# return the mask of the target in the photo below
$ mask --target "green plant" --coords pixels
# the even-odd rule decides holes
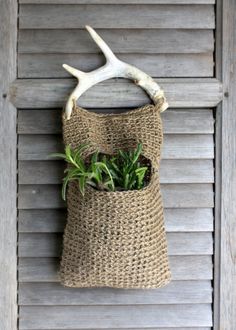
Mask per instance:
[[[137,149],[127,151],[119,150],[117,155],[109,158],[104,156],[103,160],[106,164],[112,175],[115,183],[115,186],[123,190],[139,189],[143,188],[145,182],[144,181],[145,175],[149,167],[141,165],[140,158],[142,150],[142,145],[143,144],[139,143],[136,148]]]
[[[82,195],[84,195],[86,185],[90,185],[99,190],[113,191],[118,190],[125,190],[140,189],[144,187],[145,183],[145,177],[148,170],[148,166],[143,166],[140,161],[142,149],[142,145],[140,142],[136,149],[127,151],[121,150],[118,151],[117,155],[108,155],[100,154],[98,151],[91,155],[89,161],[85,162],[82,155],[84,150],[89,146],[85,145],[82,145],[74,151],[70,146],[65,146],[65,153],[55,153],[50,156],[62,158],[69,164],[65,171],[66,175],[63,179],[62,194],[62,198],[66,200],[66,191],[69,181],[76,180],[79,182],[79,188]]]
[[[74,180],[78,180],[79,182],[79,187],[82,194],[84,194],[85,186],[85,184],[89,177],[89,173],[87,172],[85,164],[81,155],[83,151],[86,147],[86,145],[82,145],[76,150],[71,149],[69,145],[65,147],[65,153],[55,153],[50,156],[55,157],[61,158],[71,165],[69,166],[65,169],[66,176],[63,178],[62,193],[62,197],[65,201],[66,197],[66,189],[69,181]]]

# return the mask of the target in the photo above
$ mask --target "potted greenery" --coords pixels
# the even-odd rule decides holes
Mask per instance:
[[[86,186],[89,185],[100,191],[122,191],[140,189],[147,185],[150,174],[150,165],[146,159],[141,155],[142,151],[142,145],[140,142],[135,149],[127,151],[119,149],[117,155],[107,155],[103,154],[98,151],[94,153],[86,160],[83,159],[83,152],[88,146],[83,144],[74,150],[69,145],[65,147],[65,152],[53,154],[52,156],[61,158],[67,162],[69,166],[65,170],[66,175],[63,180],[62,191],[62,196],[65,201],[66,199],[66,189],[69,182],[73,180],[78,181],[80,193],[84,196],[85,192]]]

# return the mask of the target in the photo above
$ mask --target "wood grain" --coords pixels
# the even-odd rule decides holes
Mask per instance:
[[[69,94],[76,84],[75,79],[21,79],[15,81],[11,88],[11,100],[16,107],[28,109],[57,108],[62,108]],[[172,78],[168,79],[158,79],[157,81],[165,91],[166,96],[171,108],[189,108],[214,107],[222,100],[222,87],[220,82],[214,79],[187,79],[181,78],[177,79]],[[138,107],[150,101],[145,93],[131,82],[120,79],[116,79],[103,82],[88,90],[80,99],[80,106],[90,108],[117,108]]]
[[[90,328],[96,324],[96,329],[114,327],[120,328],[125,327],[144,327],[149,328],[153,327],[194,326],[212,326],[211,304],[186,304],[184,305],[157,305],[117,306],[49,306],[45,307],[41,306],[23,306],[20,310],[21,313],[20,328],[27,329],[36,329],[40,328],[53,330],[57,325],[57,329]]]
[[[172,275],[172,280],[203,280],[212,279],[212,268],[213,268],[211,255],[205,255],[201,256],[196,255],[196,256],[169,256]],[[59,282],[57,270],[59,270],[59,258],[32,258],[28,257],[26,258],[19,258],[19,282]]]
[[[222,169],[222,102],[216,107],[215,116],[215,198],[214,221],[214,242],[221,242],[221,229],[222,231],[221,222],[221,201]],[[220,295],[221,297],[220,288],[221,281],[220,272],[221,252],[221,248],[220,243],[214,245],[214,256],[213,260],[214,264],[214,277],[213,288],[214,292],[213,311],[214,309],[213,318],[214,326],[217,330],[220,329]],[[215,74],[218,79],[222,81],[222,28],[223,4],[223,1],[219,0],[216,4],[216,26],[215,33],[216,37],[215,44]]]
[[[97,5],[69,5],[65,4],[61,5],[20,5],[19,12],[19,29],[83,29],[85,25],[89,23],[93,28],[98,29],[166,29],[214,29],[215,25],[214,12],[214,5],[186,5],[184,6],[174,5],[137,4],[116,4],[114,5],[101,4]],[[134,19],[138,16],[138,20]]]
[[[150,54],[157,53],[161,54],[170,53],[207,53],[212,52],[214,48],[213,31],[206,29],[161,29],[157,32],[152,29],[100,29],[98,32],[111,48],[114,53],[139,53]],[[18,53],[67,53],[69,49],[69,53],[98,53],[98,48],[92,39],[88,37],[88,33],[83,29],[76,29],[76,31],[72,29],[47,29],[42,30],[19,30],[19,36]]]
[[[120,1],[114,0],[19,0],[19,3],[26,4],[117,4],[115,3],[124,4],[214,4],[216,0],[118,0]]]
[[[17,329],[17,230],[17,216],[16,209],[17,191],[16,182],[17,178],[16,171],[16,151],[17,147],[16,126],[16,110],[13,105],[9,103],[8,95],[9,87],[16,77],[16,55],[17,33],[17,2],[12,0],[1,2],[0,19],[0,78],[0,134],[1,138],[0,149],[1,158],[0,163],[0,223],[1,228],[0,233],[0,313],[0,329]]]
[[[173,281],[167,286],[159,289],[149,290],[121,290],[109,288],[101,288],[73,289],[64,287],[58,283],[20,283],[19,288],[19,304],[24,306],[37,305],[134,305],[157,304],[168,304],[201,303],[212,303],[212,290],[211,281],[206,280],[204,281]]]
[[[160,168],[160,183],[214,183],[213,160],[177,160],[162,160]],[[60,184],[62,181],[63,176],[64,178],[65,163],[61,161],[19,161],[19,170],[18,174],[19,184]]]
[[[212,77],[214,64],[213,61],[213,53],[203,53],[199,54],[141,54],[119,54],[120,59],[137,67],[153,77]],[[67,63],[72,66],[76,67],[83,71],[90,71],[103,65],[105,61],[103,54],[68,54],[18,54],[18,78],[58,78],[71,77],[62,67],[62,63]]]
[[[165,227],[167,232],[213,232],[213,209],[209,208],[190,208],[188,209],[184,208],[175,209],[164,208],[165,223]],[[18,228],[19,232],[26,233],[52,233],[63,232],[66,222],[66,211],[54,209],[48,209],[44,210],[40,209],[35,209],[29,210],[19,210],[18,221]]]
[[[161,114],[165,134],[210,134],[214,133],[214,122],[213,111],[210,109],[169,109]],[[49,110],[43,109],[35,110],[32,109],[28,110],[18,110],[18,134],[61,134],[62,130],[62,126],[61,119],[62,111],[61,109],[57,110],[53,109]],[[128,110],[123,108],[121,109],[90,109],[98,113],[120,113]]]
[[[62,162],[48,159],[48,154],[62,148],[60,110],[75,83],[61,67],[61,63],[67,62],[86,71],[101,65],[104,61],[96,46],[83,28],[88,19],[121,58],[139,67],[154,77],[212,77],[214,66],[213,59],[214,0],[116,0],[20,0],[18,74],[21,79],[11,88],[12,100],[20,108],[18,117],[19,149],[19,279],[20,329],[55,330],[116,329],[142,330],[146,329],[165,330],[209,330],[212,325],[212,290],[211,286],[213,245],[212,238],[213,225],[214,139],[214,120],[212,108],[222,100],[222,87],[218,81],[205,79],[160,79],[161,84],[167,94],[168,100],[172,108],[163,114],[165,135],[161,173],[161,181],[166,205],[165,214],[173,279],[170,285],[159,290],[123,292],[110,289],[71,289],[62,287],[58,282],[57,274],[62,235],[66,219],[65,205],[61,203],[60,185],[63,168]],[[118,113],[121,108],[136,107],[150,101],[144,93],[127,81],[115,80],[98,85],[81,98],[81,106],[107,112],[112,108]]]
[[[62,250],[62,234],[42,233],[19,233],[19,251],[18,253],[20,257],[60,257]],[[167,233],[168,249],[169,255],[211,255],[213,251],[212,250],[213,245],[211,233]]]
[[[181,330],[212,330],[212,327],[181,327]],[[163,327],[155,327],[155,330],[180,330],[179,327],[167,327],[169,328]],[[145,330],[148,328],[132,328],[126,328],[122,327],[122,329],[123,330]],[[116,328],[109,328],[109,330],[119,330]],[[108,330],[105,328],[101,328],[98,330]],[[84,328],[82,329],[78,329],[81,330],[88,330]],[[77,329],[69,329],[72,330],[79,330]],[[59,329],[52,329],[55,330],[61,330]],[[35,329],[38,330],[43,330],[41,329]],[[120,330],[121,330],[121,328],[119,329]],[[25,329],[20,329],[23,330]]]
[[[162,184],[161,187],[163,198],[164,206],[167,208],[195,208],[197,207],[202,208],[209,208],[214,207],[213,194],[213,188],[212,184]],[[19,196],[18,203],[20,209],[37,209],[64,208],[66,204],[62,201],[61,194],[61,185],[19,185]]]
[[[181,330],[212,330],[212,327],[181,327]],[[163,327],[155,327],[155,330],[180,330],[179,327],[167,327],[169,328]],[[132,328],[123,328],[122,326],[122,330],[145,330],[148,328]],[[109,330],[121,330],[121,327],[120,329],[114,328],[109,328]],[[98,330],[108,330],[105,328],[101,328]],[[81,330],[88,330],[84,328],[82,329],[78,329]],[[79,330],[77,329],[69,329],[72,330]],[[52,329],[55,330],[61,330],[59,329]],[[41,329],[35,329],[38,330],[43,330]],[[20,329],[23,330],[25,329]]]
[[[164,140],[162,150],[162,160],[167,159],[214,159],[214,146],[213,135],[207,134],[200,135],[188,134],[168,134],[164,136]],[[51,154],[56,152],[60,152],[64,149],[61,135],[19,135],[19,152],[18,154],[19,160],[52,160]]]
[[[218,41],[222,58],[222,78],[224,86],[225,96],[222,103],[222,115],[221,138],[221,167],[218,173],[218,182],[221,181],[220,194],[221,192],[220,209],[221,213],[220,224],[221,231],[220,240],[220,253],[218,261],[219,273],[219,293],[218,297],[219,301],[218,308],[219,317],[218,328],[224,330],[233,330],[236,323],[236,262],[236,244],[235,240],[236,226],[236,169],[236,134],[235,136],[236,120],[235,112],[236,102],[235,88],[236,86],[236,74],[235,70],[236,62],[236,55],[235,51],[236,45],[235,25],[236,19],[236,2],[232,0],[224,0],[221,2],[222,16],[222,23],[221,27],[222,35],[219,35],[220,41]]]

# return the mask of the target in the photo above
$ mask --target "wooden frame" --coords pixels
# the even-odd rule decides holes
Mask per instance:
[[[1,2],[0,19],[0,37],[1,43],[0,66],[0,75],[1,79],[0,84],[0,133],[1,137],[0,152],[1,156],[0,161],[0,229],[0,322],[0,328],[5,330],[9,329],[13,330],[17,329],[17,220],[17,147],[16,122],[16,109],[9,101],[7,93],[8,93],[10,83],[16,79],[16,63],[17,41],[17,0],[4,0]]]
[[[228,330],[235,329],[236,319],[236,283],[235,279],[236,269],[236,261],[235,257],[236,249],[235,235],[236,221],[236,174],[235,170],[236,166],[236,118],[235,114],[236,100],[235,92],[236,84],[236,74],[235,70],[236,62],[236,56],[235,52],[236,42],[235,28],[236,12],[236,4],[234,0],[218,0],[216,8],[216,78],[222,81],[224,97],[221,104],[218,105],[216,113],[216,190],[215,203],[216,207],[215,220],[215,240],[214,303],[214,329]]]
[[[217,0],[216,11],[216,78],[223,83],[224,97],[222,103],[217,106],[216,115],[216,157],[215,234],[215,253],[214,294],[214,329],[233,330],[236,323],[236,285],[235,278],[236,270],[235,259],[236,244],[234,240],[236,224],[236,175],[235,171],[236,163],[236,118],[235,114],[236,100],[235,92],[236,82],[236,74],[234,70],[236,63],[235,49],[236,45],[235,25],[236,13],[236,4],[234,0]],[[0,37],[2,46],[0,60],[0,76],[5,78],[0,84],[0,133],[3,138],[0,145],[1,151],[0,192],[0,219],[1,223],[0,240],[0,316],[0,328],[5,330],[17,330],[17,212],[17,175],[16,160],[17,154],[16,119],[16,109],[9,101],[7,93],[10,85],[16,78],[17,26],[17,0],[2,0],[0,15],[1,22]],[[12,98],[18,106],[22,100],[18,93],[24,92],[28,83],[30,89],[34,88],[29,80],[24,82],[17,80],[14,85]],[[214,88],[215,98],[219,96],[219,90]],[[177,80],[167,79],[167,86]],[[196,95],[197,99],[205,90],[201,89]],[[207,81],[198,78],[198,84]],[[213,81],[216,85],[216,79],[209,79]]]

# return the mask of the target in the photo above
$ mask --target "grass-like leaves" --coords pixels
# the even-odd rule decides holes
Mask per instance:
[[[82,195],[85,193],[86,185],[89,185],[98,190],[104,191],[129,190],[142,189],[147,181],[148,166],[145,167],[141,159],[142,145],[140,142],[135,149],[127,151],[121,150],[118,151],[117,155],[107,155],[101,154],[97,151],[90,157],[89,161],[85,161],[83,157],[83,152],[89,145],[82,145],[74,151],[70,146],[65,146],[65,153],[55,153],[50,156],[64,159],[69,164],[65,171],[65,176],[63,179],[62,194],[62,198],[66,200],[66,191],[68,183],[73,180],[77,180],[79,184],[79,188]]]

